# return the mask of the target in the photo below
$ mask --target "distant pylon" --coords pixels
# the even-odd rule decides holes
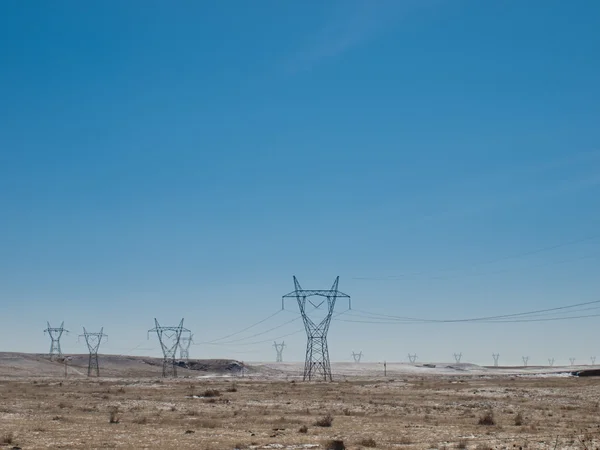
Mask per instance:
[[[494,364],[495,367],[498,367],[499,356],[501,355],[498,354],[493,354]]]
[[[88,374],[89,378],[94,372],[96,377],[100,376],[99,368],[98,355],[98,350],[103,338],[108,336],[103,333],[103,329],[102,327],[99,333],[90,333],[86,331],[85,327],[83,327],[84,334],[79,336],[85,338],[89,351]]]
[[[352,355],[353,358],[355,363],[360,363],[363,355],[362,351],[358,352],[360,353],[355,353],[353,350]]]
[[[330,290],[306,290],[302,289],[296,277],[293,277],[295,289],[291,293],[287,294],[282,297],[282,310],[283,308],[285,299],[292,298],[296,298],[304,324],[307,335],[307,344],[303,379],[311,381],[314,377],[321,377],[326,381],[332,381],[332,374],[328,348],[327,337],[337,298],[347,298],[349,303],[349,309],[351,309],[351,300],[349,295],[343,293],[338,290],[339,276],[337,276]],[[315,323],[309,316],[310,311],[307,310],[306,300],[310,303],[316,311],[325,303],[325,317],[319,322]],[[315,296],[325,298],[319,303],[314,303],[310,298]]]
[[[183,318],[178,326],[173,326],[161,327],[155,317],[155,328],[148,331],[148,339],[150,332],[156,332],[160,342],[164,357],[163,362],[163,377],[176,377],[177,375],[176,353],[183,332],[191,333],[190,330],[183,327],[184,318]]]
[[[571,357],[570,359],[569,357],[569,360],[571,364],[571,366],[573,366],[575,362],[575,358]]]
[[[457,364],[461,362],[462,354],[463,353],[454,353],[454,357]]]
[[[58,328],[54,328],[50,326],[49,322],[47,322],[47,329],[44,330],[44,333],[48,333],[51,340],[51,345],[50,349],[49,356],[52,361],[56,357],[61,357],[62,355],[60,340],[63,333],[69,333],[69,331],[64,328],[64,320]]]
[[[550,367],[552,367],[554,365],[555,359],[553,358],[549,358],[548,361]]]
[[[285,342],[283,340],[282,343],[278,344],[277,342],[274,342],[273,347],[275,348],[276,352],[276,362],[283,362],[283,351],[286,346]]]
[[[529,356],[523,356],[522,358],[524,366],[525,367],[527,367],[528,366]]]
[[[189,336],[183,336],[183,334],[180,338],[179,346],[180,350],[180,358],[184,360],[189,360],[189,349],[193,340],[193,334],[189,334]]]
[[[417,359],[417,354],[412,354],[414,355],[408,354],[408,356],[410,363],[415,363]]]
[[[596,358],[597,357],[593,356],[591,357],[590,358],[593,366],[594,365],[595,365]]]

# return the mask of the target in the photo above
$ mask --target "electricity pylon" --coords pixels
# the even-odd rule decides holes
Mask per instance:
[[[554,365],[555,359],[553,358],[549,358],[548,361],[550,367],[552,367]]]
[[[91,377],[94,372],[96,377],[100,376],[99,372],[98,351],[103,338],[106,337],[107,339],[107,335],[103,333],[103,329],[102,327],[99,333],[90,333],[83,327],[84,334],[78,337],[84,337],[89,350],[88,377]]]
[[[47,322],[47,329],[44,330],[44,333],[48,333],[51,340],[51,344],[49,356],[52,361],[56,355],[56,357],[61,357],[62,353],[60,344],[60,340],[63,333],[69,333],[69,331],[64,329],[64,320],[58,328],[54,328],[50,326],[49,322]]]
[[[181,335],[179,344],[180,352],[180,358],[185,360],[189,360],[189,349],[193,340],[193,334],[188,335],[190,336],[182,336]]]
[[[412,354],[414,355],[408,354],[408,356],[410,363],[415,363],[417,359],[417,354]]]
[[[273,347],[275,348],[276,352],[276,362],[283,362],[283,351],[286,346],[285,342],[283,340],[282,343],[278,344],[277,342],[274,342]]]
[[[363,355],[362,351],[358,352],[360,353],[355,353],[353,350],[352,355],[353,358],[355,363],[360,363]]]
[[[569,357],[569,360],[571,364],[571,366],[573,366],[575,362],[575,358],[571,357],[570,359]]]
[[[454,353],[454,357],[457,364],[461,362],[462,354],[463,353]]]
[[[529,359],[529,356],[523,356],[522,358],[524,366],[525,367],[527,367]]]
[[[494,364],[495,367],[498,367],[499,356],[501,355],[498,354],[493,354]]]
[[[590,359],[592,363],[592,365],[595,365],[596,358],[597,357],[594,356],[590,357]]]
[[[163,362],[163,377],[176,377],[177,375],[176,353],[183,332],[190,333],[190,330],[183,327],[184,320],[182,317],[180,324],[177,326],[173,326],[161,327],[155,317],[155,328],[148,331],[148,339],[149,337],[149,333],[156,332],[160,342],[164,357]]]
[[[339,275],[335,280],[330,290],[303,290],[295,276],[293,278],[295,287],[294,291],[282,297],[282,308],[283,310],[285,300],[291,298],[296,298],[303,320],[307,335],[307,343],[304,373],[303,380],[310,380],[317,376],[321,377],[326,381],[333,381],[332,377],[327,340],[327,336],[337,298],[347,298],[349,303],[349,309],[351,309],[351,301],[350,296],[338,291]],[[325,308],[325,316],[320,322],[316,323],[309,317],[309,312],[306,307],[307,298],[315,310],[319,310],[322,305],[326,303]],[[310,297],[323,297],[320,303],[313,303]]]

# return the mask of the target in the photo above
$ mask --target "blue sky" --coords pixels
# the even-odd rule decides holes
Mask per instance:
[[[50,345],[42,330],[63,320],[72,333],[62,341],[65,352],[84,351],[75,335],[103,326],[110,338],[103,351],[158,354],[157,339],[145,340],[154,319],[174,325],[184,316],[198,343],[230,334],[277,311],[282,296],[293,289],[292,274],[307,288],[328,288],[336,275],[358,309],[387,314],[432,318],[465,317],[519,312],[599,299],[600,83],[600,4],[595,1],[348,1],[322,2],[74,2],[3,2],[0,6],[0,284],[2,350],[42,352]],[[333,322],[330,338],[332,360],[349,360],[351,351],[363,350],[366,360],[400,360],[413,351],[423,360],[443,360],[462,350],[465,360],[491,364],[491,352],[500,352],[503,363],[516,362],[527,352],[532,363],[598,354],[596,318],[554,323],[473,325],[388,325]],[[267,342],[256,345],[195,345],[191,357],[232,357],[249,360],[273,359],[274,351]],[[299,320],[253,339],[246,338],[294,318],[298,308],[291,308],[240,336],[242,344],[271,339],[298,330]],[[284,359],[302,360],[305,337],[300,333],[288,337]]]

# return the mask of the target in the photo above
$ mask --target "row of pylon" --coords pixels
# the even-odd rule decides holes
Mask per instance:
[[[304,374],[304,380],[311,380],[315,378],[321,378],[327,381],[332,381],[332,375],[328,351],[327,336],[337,298],[343,298],[348,300],[348,308],[351,309],[351,303],[350,296],[338,290],[339,276],[335,280],[331,288],[327,290],[303,290],[294,275],[294,291],[282,297],[282,310],[285,300],[293,298],[297,301],[307,334],[307,344]],[[180,347],[182,359],[187,359],[189,355],[188,351],[192,341],[191,331],[183,327],[184,318],[177,326],[160,326],[155,317],[155,327],[147,332],[156,332],[164,355],[163,364],[163,377],[173,377],[177,375],[176,351]],[[90,355],[88,374],[99,376],[98,351],[102,339],[106,336],[102,330],[98,333],[89,333],[84,329],[84,334]],[[50,357],[61,356],[60,339],[65,330],[63,322],[59,328],[52,328],[48,322],[48,328],[44,331],[48,333],[51,339]],[[325,304],[324,319],[315,322],[309,315],[320,309]],[[274,346],[277,352],[277,361],[282,362],[285,343],[279,344],[275,342]],[[363,352],[352,356],[359,362]],[[324,299],[320,301],[312,302],[314,297]]]

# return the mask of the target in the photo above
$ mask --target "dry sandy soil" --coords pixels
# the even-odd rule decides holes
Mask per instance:
[[[111,361],[105,373],[122,374],[98,379],[85,377],[85,366],[70,366],[68,378],[64,379],[64,366],[38,355],[0,354],[0,448],[119,448],[272,449],[378,448],[383,449],[594,449],[600,447],[600,378],[569,377],[565,369],[551,371],[540,369],[493,370],[466,365],[435,369],[406,365],[392,366],[385,378],[377,365],[333,365],[338,375],[333,383],[305,383],[298,379],[299,364],[261,364],[251,367],[244,377],[231,373],[231,361],[205,363],[204,371],[182,370],[177,380],[160,379],[160,361],[145,361],[149,358],[127,358]],[[343,441],[344,445],[332,446],[334,440]]]

